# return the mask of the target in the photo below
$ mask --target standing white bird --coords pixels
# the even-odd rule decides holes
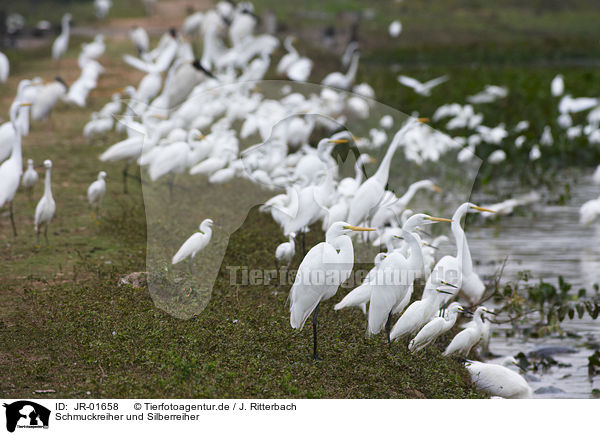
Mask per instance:
[[[394,154],[399,146],[407,131],[415,125],[416,120],[411,119],[396,133],[376,173],[365,181],[358,189],[351,202],[348,220],[351,224],[356,225],[368,220],[376,210],[380,203],[384,195],[385,189],[389,176],[390,167]]]
[[[284,242],[277,246],[275,254],[276,260],[276,268],[279,269],[279,263],[285,264],[288,269],[295,253],[295,244],[294,239],[296,234],[292,232],[289,236],[288,242]]]
[[[45,187],[44,194],[36,206],[35,213],[34,227],[37,234],[37,242],[39,245],[39,240],[41,225],[45,225],[44,234],[47,244],[48,242],[48,238],[47,233],[48,227],[56,211],[56,205],[52,194],[51,185],[51,174],[52,162],[49,160],[44,160],[44,167],[46,168],[45,181]]]
[[[345,75],[340,72],[334,72],[329,74],[322,80],[321,85],[328,86],[338,88],[345,90],[349,90],[354,82],[356,74],[358,67],[360,55],[358,51],[355,51],[352,56],[350,65]]]
[[[286,75],[290,80],[299,81],[304,81],[308,80],[312,69],[313,63],[311,60],[305,57],[301,57],[298,52],[293,46],[294,37],[288,36],[284,41],[284,46],[288,51],[288,53],[282,57],[277,67],[277,73],[281,75]]]
[[[9,75],[10,69],[10,64],[8,58],[4,53],[0,52],[0,83],[5,83],[7,80]]]
[[[554,97],[558,97],[562,95],[564,92],[564,86],[565,88],[563,76],[559,74],[554,77],[554,78],[551,83],[551,92]]]
[[[66,94],[67,90],[67,86],[61,77],[56,77],[53,82],[43,86],[38,93],[36,98],[33,102],[31,110],[31,118],[37,121],[47,118],[47,117],[60,98]]]
[[[91,209],[94,205],[98,210],[106,191],[106,184],[105,179],[107,175],[105,171],[100,171],[97,180],[92,183],[88,188],[87,193],[87,198]]]
[[[412,352],[419,351],[434,343],[436,339],[451,329],[456,322],[459,312],[466,312],[462,306],[457,302],[453,302],[447,309],[447,318],[441,317],[436,317],[425,325],[419,332],[414,339],[409,342],[408,349]]]
[[[14,235],[17,235],[13,211],[13,201],[18,188],[23,169],[21,143],[22,137],[19,127],[16,122],[13,122],[13,128],[16,133],[10,157],[0,165],[0,207],[3,207],[6,203],[10,203],[9,213]]]
[[[432,89],[448,80],[448,76],[442,76],[422,83],[415,79],[401,74],[398,78],[398,82],[403,85],[411,88],[418,94],[424,96],[430,96]]]
[[[197,253],[206,247],[210,242],[212,235],[212,227],[214,223],[212,219],[204,219],[199,227],[200,231],[195,233],[187,239],[173,257],[172,262],[173,265],[179,263],[189,257],[189,268],[190,274],[193,274],[192,263],[193,259]]]
[[[64,55],[68,48],[70,34],[70,30],[71,14],[67,13],[62,17],[61,26],[62,26],[60,35],[57,37],[52,46],[52,56],[54,60],[58,60]]]
[[[146,31],[143,27],[139,26],[134,26],[129,32],[129,36],[131,40],[134,44],[140,56],[147,52],[149,48],[149,37]]]
[[[319,359],[317,352],[317,323],[318,309],[321,302],[334,296],[339,286],[350,276],[354,263],[354,255],[352,241],[349,235],[354,231],[373,231],[372,229],[353,226],[344,222],[336,222],[327,231],[325,241],[316,245],[307,253],[299,267],[294,283],[290,291],[289,299],[290,305],[290,323],[293,328],[301,330],[310,314],[314,311],[313,320],[313,359]]]
[[[497,364],[485,363],[477,361],[466,361],[465,366],[470,374],[472,382],[476,385],[477,388],[488,393],[492,396],[496,396],[508,399],[530,399],[532,396],[532,390],[525,379],[517,373],[501,365]],[[516,361],[511,357],[506,362],[516,365]]]
[[[474,321],[471,326],[464,329],[455,336],[446,349],[443,354],[445,356],[449,356],[455,354],[466,357],[474,346],[482,339],[483,323],[482,317],[485,312],[492,314],[496,314],[494,312],[490,311],[484,306],[479,306],[474,314]]]
[[[32,159],[28,159],[27,164],[27,168],[23,175],[21,180],[21,184],[28,192],[29,197],[31,198],[32,193],[34,185],[37,183],[39,177],[37,173],[34,168],[34,163]]]
[[[388,30],[389,35],[394,38],[398,37],[402,31],[402,25],[400,21],[396,20],[391,23],[390,24]]]

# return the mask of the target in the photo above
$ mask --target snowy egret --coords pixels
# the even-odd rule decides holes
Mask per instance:
[[[48,238],[47,233],[49,224],[54,216],[56,209],[55,201],[52,194],[51,183],[51,173],[52,163],[49,159],[44,161],[44,166],[46,170],[45,177],[45,187],[44,194],[38,203],[35,210],[34,228],[37,234],[37,243],[39,246],[39,238],[42,224],[44,226],[44,234],[47,244],[48,242]]]
[[[193,274],[192,262],[197,253],[206,247],[210,242],[212,235],[212,227],[214,223],[212,219],[204,219],[199,227],[199,231],[190,236],[182,245],[172,259],[173,266],[189,257],[189,268],[190,274]]]
[[[352,242],[349,236],[353,231],[373,231],[373,229],[354,226],[344,222],[335,222],[326,233],[325,241],[316,245],[307,253],[299,267],[294,283],[291,288],[289,297],[290,307],[290,323],[293,328],[301,330],[310,314],[314,311],[313,320],[313,359],[319,359],[317,352],[317,323],[318,309],[321,302],[334,296],[339,286],[350,276],[354,263],[354,255]]]
[[[448,80],[448,76],[442,76],[422,83],[415,79],[401,74],[398,78],[398,82],[403,85],[411,88],[418,94],[422,96],[430,96],[432,89]]]
[[[334,72],[329,74],[322,80],[321,85],[328,86],[345,90],[349,90],[354,82],[359,62],[360,54],[357,50],[352,55],[351,61],[347,71],[345,74],[340,72]]]
[[[34,185],[37,183],[39,177],[37,173],[34,168],[34,163],[32,159],[28,159],[27,164],[27,168],[22,177],[21,184],[28,192],[29,197],[31,198],[32,193]]]
[[[478,307],[473,316],[474,320],[472,326],[466,328],[457,334],[450,343],[442,355],[447,356],[457,354],[466,357],[474,346],[482,339],[483,322],[482,317],[484,313],[497,314],[482,306]]]
[[[61,32],[54,42],[52,46],[52,56],[54,60],[58,60],[64,55],[68,48],[70,32],[70,25],[72,17],[70,13],[66,13],[62,18],[61,23]]]
[[[447,309],[447,318],[441,317],[435,318],[426,324],[409,344],[408,349],[413,352],[419,351],[434,343],[436,339],[451,329],[456,322],[459,312],[466,312],[462,306],[457,302],[453,302]]]
[[[97,180],[92,183],[88,188],[87,193],[87,198],[91,209],[94,205],[98,210],[106,191],[106,184],[105,179],[107,175],[105,171],[100,171],[98,175]]]

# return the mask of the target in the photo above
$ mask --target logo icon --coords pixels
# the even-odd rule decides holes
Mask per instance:
[[[14,432],[16,428],[48,428],[50,415],[51,411],[43,406],[31,401],[22,400],[7,404],[2,404],[6,409],[6,425],[8,432]]]

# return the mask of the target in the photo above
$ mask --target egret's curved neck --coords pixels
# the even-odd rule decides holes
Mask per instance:
[[[403,232],[403,236],[409,247],[410,256],[408,260],[409,260],[409,270],[415,273],[417,277],[423,276],[424,268],[424,264],[422,254],[421,246],[418,238],[412,233],[408,231]]]
[[[392,160],[395,153],[400,144],[400,140],[394,140],[389,147],[378,169],[375,174],[371,178],[376,180],[381,184],[385,186],[387,183],[389,177],[389,173]]]
[[[346,235],[343,235],[335,237],[327,237],[326,242],[332,245],[335,249],[339,251],[338,260],[339,263],[343,263],[349,265],[353,265],[354,259],[354,254],[352,242],[350,237]]]
[[[17,163],[18,167],[22,169],[22,138],[21,133],[18,127],[15,130],[15,139],[11,153],[11,158]]]
[[[51,168],[47,168],[46,170],[45,179],[45,185],[44,196],[48,198],[52,198],[51,183]]]
[[[468,210],[469,206],[468,204],[464,204],[457,209],[452,218],[451,229],[456,241],[458,263],[462,270],[462,275],[467,275],[471,273],[472,269],[472,260],[466,237],[463,229],[460,224],[461,220]]]
[[[448,318],[446,321],[447,325],[448,328],[452,328],[456,322],[458,316],[458,312],[456,311],[452,311],[454,312],[449,313]]]
[[[211,228],[209,223],[207,223],[203,222],[200,227],[200,230],[205,234],[210,236],[212,233],[212,228]]]
[[[69,20],[63,20],[62,27],[62,32],[63,34],[68,36],[70,32],[70,25]]]
[[[284,42],[284,45],[287,50],[289,53],[297,56],[298,54],[297,50],[294,47],[291,39],[287,38]]]
[[[346,79],[353,82],[357,71],[359,60],[359,56],[356,52],[352,58],[350,66],[345,76]]]
[[[363,170],[362,169],[364,165],[364,160],[360,157],[356,160],[355,167],[355,182],[359,185],[361,184],[364,176],[363,174]]]
[[[417,192],[424,187],[424,184],[420,182],[417,182],[410,185],[405,193],[399,199],[398,203],[402,204],[405,207],[412,199]]]

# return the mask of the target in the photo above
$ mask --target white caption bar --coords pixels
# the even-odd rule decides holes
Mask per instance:
[[[598,427],[596,410],[599,402],[591,400],[539,400],[519,401],[497,400],[226,400],[149,400],[145,399],[91,400],[5,399],[0,400],[5,406],[0,412],[1,433],[32,434],[112,434],[130,433],[159,434],[202,433],[209,430],[213,433],[252,433],[285,435],[297,433],[397,433],[409,430],[421,433],[465,434],[474,431],[488,434],[525,433],[586,433]]]

